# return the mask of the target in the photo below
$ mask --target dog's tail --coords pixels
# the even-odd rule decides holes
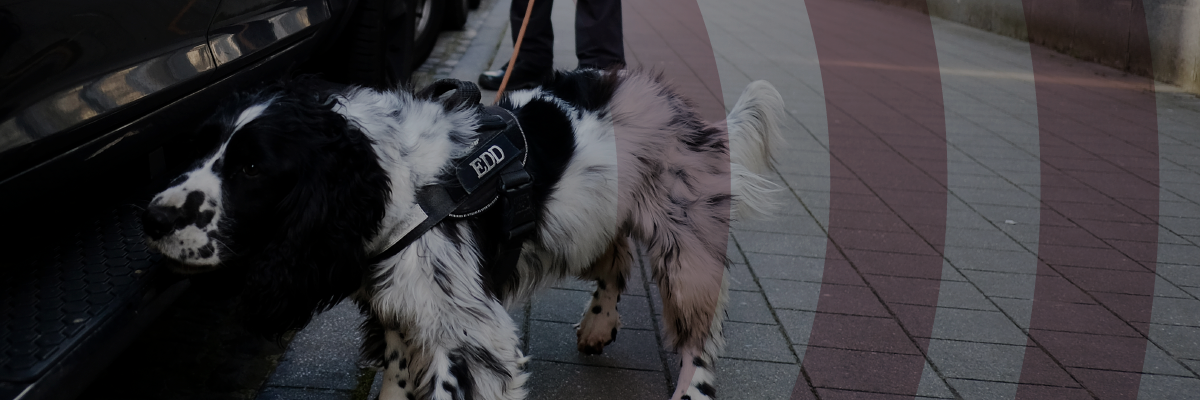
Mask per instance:
[[[742,217],[754,218],[769,215],[777,206],[770,195],[780,190],[780,186],[760,176],[770,170],[774,158],[772,154],[773,147],[783,143],[779,125],[784,106],[782,98],[778,92],[770,83],[761,80],[750,83],[743,92],[727,118],[727,125],[729,137],[731,165],[731,189],[735,202],[735,218]]]

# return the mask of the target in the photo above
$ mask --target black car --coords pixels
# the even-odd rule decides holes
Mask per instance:
[[[389,87],[406,82],[416,61],[427,56],[440,29],[461,27],[472,0],[7,0],[0,0],[0,315],[0,399],[72,398],[189,284],[158,267],[160,258],[145,247],[137,218],[148,197],[194,161],[212,138],[196,137],[193,127],[210,115],[217,102],[236,91],[290,74],[316,73],[333,82]]]

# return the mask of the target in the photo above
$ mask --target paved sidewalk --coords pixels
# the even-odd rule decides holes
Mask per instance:
[[[686,3],[667,1],[625,3],[626,51],[632,65],[661,69],[704,109],[715,103],[729,108],[749,80],[768,79],[783,93],[791,116],[774,181],[788,185],[778,219],[737,223],[731,229],[731,298],[726,327],[728,348],[719,368],[718,394],[734,399],[879,397],[978,398],[1194,398],[1200,391],[1200,275],[1199,220],[1200,100],[1161,84],[1155,96],[1149,81],[1054,54],[1028,44],[893,7],[858,1],[700,0],[704,31],[698,31]],[[655,286],[639,279],[621,305],[626,328],[601,357],[576,354],[570,324],[577,321],[591,286],[571,284],[541,293],[526,312],[526,339],[532,357],[531,398],[654,398],[670,394],[676,360],[661,348],[652,314],[659,313]],[[570,1],[556,1],[557,66],[572,67]],[[718,71],[711,71],[702,53],[706,32]],[[494,66],[508,58],[503,44]]]
[[[1188,399],[1200,394],[1200,100],[1175,88],[1058,55],[1042,48],[895,7],[857,0],[700,0],[698,4],[672,0],[625,2],[626,53],[631,65],[660,69],[711,118],[719,118],[751,80],[766,79],[778,88],[787,103],[786,144],[779,145],[777,172],[769,178],[785,186],[778,217],[731,226],[726,354],[718,364],[718,396],[728,399],[822,398],[1109,399]],[[620,304],[624,328],[602,356],[583,356],[576,351],[573,330],[593,287],[585,282],[566,282],[538,293],[528,306],[514,311],[531,362],[530,399],[652,399],[670,396],[678,360],[661,346],[658,292],[640,263]],[[459,61],[433,74],[471,80],[484,68],[502,65],[511,51],[504,20],[508,1],[498,1]],[[574,68],[571,0],[555,0],[556,67]]]

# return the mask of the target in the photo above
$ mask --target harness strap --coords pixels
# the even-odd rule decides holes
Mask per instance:
[[[479,108],[481,138],[472,153],[460,160],[452,174],[454,182],[424,186],[416,191],[415,198],[427,217],[385,250],[369,259],[368,264],[377,264],[395,255],[447,218],[467,218],[487,210],[497,203],[501,206],[501,225],[498,230],[502,240],[494,262],[510,267],[518,263],[523,242],[534,232],[535,224],[532,197],[532,176],[524,169],[528,144],[523,131],[513,113],[504,108],[494,107]],[[448,110],[460,107],[463,101],[478,106],[479,92],[474,83],[446,79],[436,82],[418,93],[418,97],[436,99],[450,90],[457,91],[444,100],[443,106]],[[509,137],[514,127],[522,142],[518,148]]]
[[[441,96],[452,90],[456,92],[443,99],[440,99],[445,110],[449,111],[463,104],[474,106],[479,106],[481,98],[481,93],[477,86],[473,83],[454,79],[439,79],[425,88],[417,92],[414,96],[419,99],[433,100],[438,101]]]

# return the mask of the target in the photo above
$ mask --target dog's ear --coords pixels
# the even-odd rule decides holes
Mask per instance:
[[[255,331],[277,337],[286,331],[303,327],[315,314],[330,308],[360,288],[367,270],[365,245],[378,231],[390,193],[389,182],[367,137],[338,113],[332,111],[330,102],[322,103],[310,96],[279,107],[296,114],[288,118],[304,118],[302,132],[292,133],[292,140],[299,141],[300,154],[297,182],[275,210],[278,231],[273,233],[261,253],[251,258],[243,300],[247,315],[247,326]]]

